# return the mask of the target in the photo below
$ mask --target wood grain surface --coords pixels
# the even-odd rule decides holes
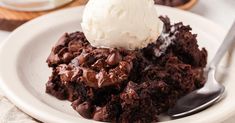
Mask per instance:
[[[16,11],[0,7],[0,30],[12,31],[19,26],[28,21],[42,15],[58,10],[66,8],[78,6],[86,4],[88,0],[76,0],[66,5],[61,7],[54,10],[38,12],[26,12]]]

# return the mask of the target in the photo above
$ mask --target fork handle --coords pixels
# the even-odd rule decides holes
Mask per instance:
[[[235,21],[234,21],[230,29],[225,38],[223,42],[217,51],[214,57],[210,63],[209,66],[209,68],[216,68],[219,63],[227,51],[234,45],[235,41]]]

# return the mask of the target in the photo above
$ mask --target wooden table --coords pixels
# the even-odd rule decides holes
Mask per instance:
[[[48,13],[53,11],[62,9],[76,6],[83,5],[89,0],[75,0],[74,2],[70,3],[59,8],[54,10],[39,12],[25,12],[15,11],[8,9],[0,7],[0,30],[12,31],[13,30],[24,23],[34,18]]]

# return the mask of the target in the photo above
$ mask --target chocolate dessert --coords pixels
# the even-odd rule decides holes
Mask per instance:
[[[155,4],[157,4],[169,6],[174,7],[183,5],[191,0],[154,0]]]
[[[207,63],[207,52],[205,48],[199,49],[196,38],[197,35],[191,33],[191,28],[180,23],[182,22],[171,25],[169,18],[165,17],[159,17],[164,23],[163,32],[157,41],[142,49],[130,50],[119,48],[99,48],[91,46],[82,32],[68,33],[64,34],[52,49],[51,53],[47,60],[48,65],[53,71],[46,85],[46,92],[62,100],[68,100],[72,102],[72,106],[79,114],[85,118],[99,121],[123,123],[130,123],[137,122],[146,123],[158,121],[158,115],[165,112],[176,103],[177,99],[203,86],[205,82],[203,75],[203,69]]]

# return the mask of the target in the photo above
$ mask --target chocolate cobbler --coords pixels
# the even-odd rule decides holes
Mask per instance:
[[[196,34],[192,34],[190,26],[184,26],[181,22],[171,25],[170,21],[168,17],[159,17],[164,23],[163,32],[156,42],[149,45],[142,49],[130,50],[119,48],[100,48],[92,47],[82,32],[68,33],[64,34],[52,49],[51,53],[47,60],[48,65],[53,71],[46,85],[46,92],[56,97],[61,100],[68,100],[72,102],[72,108],[85,118],[99,121],[123,123],[149,123],[158,121],[158,115],[165,112],[176,103],[177,99],[204,85],[205,79],[203,76],[203,69],[207,63],[207,52],[205,48],[200,49],[197,43]]]

